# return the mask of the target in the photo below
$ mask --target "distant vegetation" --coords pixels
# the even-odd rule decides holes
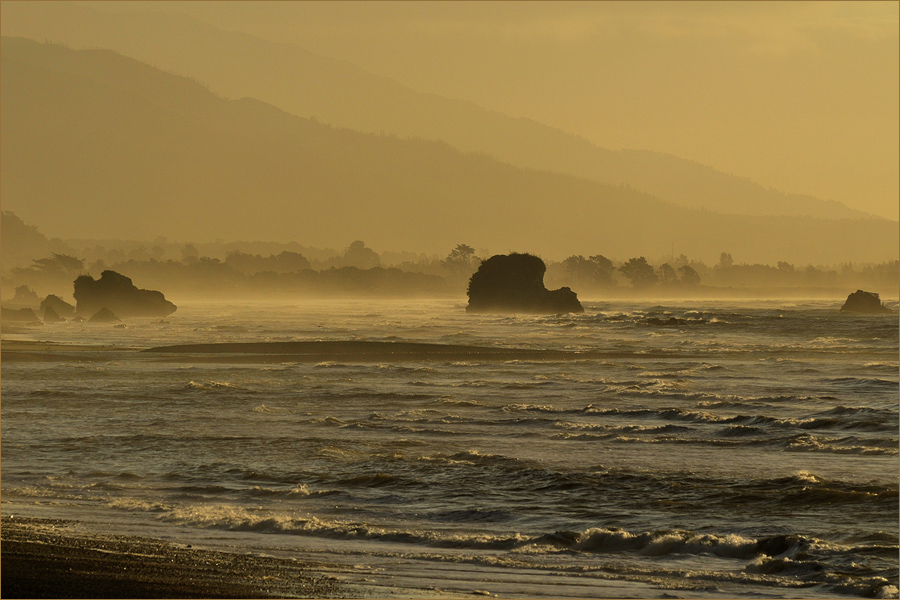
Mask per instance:
[[[629,290],[644,296],[661,295],[665,296],[702,294],[717,295],[727,292],[753,291],[766,292],[774,296],[788,290],[816,293],[864,288],[880,289],[896,295],[900,284],[900,261],[894,260],[881,263],[854,264],[849,262],[836,265],[795,265],[781,260],[775,265],[753,263],[735,263],[730,253],[722,253],[717,264],[710,266],[681,254],[677,257],[650,262],[643,256],[616,263],[600,255],[590,257],[574,256],[548,266],[548,285],[568,285],[584,296],[602,296]]]
[[[98,277],[107,268],[134,279],[138,285],[160,290],[177,301],[186,297],[220,298],[254,296],[270,297],[339,296],[401,297],[456,297],[464,295],[470,278],[490,252],[459,243],[442,256],[410,252],[379,253],[358,239],[342,250],[308,247],[295,243],[249,242],[177,243],[158,237],[154,242],[75,240],[48,242],[37,229],[5,211],[2,223],[3,254],[2,279],[5,300],[9,301],[16,287],[27,286],[42,298],[49,294],[71,299],[73,279],[82,274]],[[590,256],[574,255],[560,261],[546,260],[545,284],[550,288],[570,287],[583,299],[629,296],[652,297],[744,295],[829,295],[841,297],[857,289],[871,289],[891,297],[900,291],[900,263],[896,260],[868,264],[802,265],[781,261],[773,265],[737,262],[730,253],[723,252],[714,266],[682,255],[652,260],[642,256],[615,260],[598,253]],[[5,253],[11,240],[24,240],[24,253]]]

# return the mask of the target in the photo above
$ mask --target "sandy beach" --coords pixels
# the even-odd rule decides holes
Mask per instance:
[[[92,534],[78,531],[74,521],[4,517],[2,521],[0,553],[0,580],[3,598],[261,598],[292,597],[343,598],[364,596],[325,576],[307,572],[303,565],[291,560],[260,557],[198,549],[147,538]]]

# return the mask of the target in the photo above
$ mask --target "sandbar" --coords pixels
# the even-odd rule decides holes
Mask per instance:
[[[408,342],[356,341],[342,341],[251,342],[239,343],[187,344],[149,348],[143,352],[170,356],[191,355],[193,359],[224,361],[273,361],[313,362],[336,361],[361,362],[407,362],[493,360],[563,360],[581,357],[580,353],[555,350],[487,347]]]
[[[51,362],[63,360],[81,362],[107,359],[110,353],[132,352],[138,349],[120,346],[60,343],[56,342],[3,339],[0,343],[0,362]]]

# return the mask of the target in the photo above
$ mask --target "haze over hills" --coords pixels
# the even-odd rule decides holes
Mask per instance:
[[[557,259],[572,254],[605,254],[611,257],[664,255],[672,251],[712,262],[725,250],[740,260],[813,262],[880,261],[898,256],[897,223],[882,219],[828,220],[805,217],[751,217],[686,209],[637,191],[564,175],[516,167],[481,155],[463,153],[444,143],[367,134],[329,126],[289,114],[256,99],[224,100],[188,78],[175,76],[110,51],[72,49],[20,39],[3,38],[2,43],[2,205],[53,236],[148,239],[160,235],[189,241],[202,234],[227,239],[274,239],[321,246],[345,244],[360,238],[373,247],[442,253],[462,242],[496,251],[527,250]]]
[[[74,47],[105,47],[169,71],[197,78],[228,98],[254,97],[294,114],[361,131],[442,140],[463,151],[483,152],[513,165],[568,174],[603,183],[628,186],[683,206],[742,215],[808,215],[820,218],[868,218],[872,216],[839,203],[798,194],[786,194],[700,164],[661,153],[633,150],[611,151],[592,144],[585,139],[523,118],[513,118],[468,102],[416,92],[395,81],[369,73],[349,63],[317,56],[296,45],[274,43],[246,34],[222,31],[186,16],[147,12],[107,13],[71,3],[18,2],[5,4],[2,25],[3,34],[61,42]]]

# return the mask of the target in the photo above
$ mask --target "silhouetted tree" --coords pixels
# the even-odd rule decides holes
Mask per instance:
[[[657,272],[660,282],[665,285],[669,285],[677,281],[677,275],[675,269],[666,262],[658,267]]]
[[[611,274],[614,269],[614,265],[611,260],[602,255],[589,256],[589,260],[596,265],[600,270]]]
[[[592,280],[592,263],[582,255],[574,255],[565,259],[562,263],[563,268],[571,280],[575,283],[581,283]]]
[[[91,274],[95,273],[99,276],[102,271],[107,270],[106,262],[102,259],[99,259],[90,264],[88,271],[90,275]]]
[[[70,255],[54,253],[51,253],[52,258],[66,271],[69,276],[77,276],[84,272],[85,261]]]
[[[573,255],[563,261],[562,265],[568,276],[574,283],[596,287],[607,287],[614,285],[613,276],[614,265],[612,261],[601,255],[597,255],[586,258],[581,255]]]
[[[480,262],[479,258],[475,256],[475,249],[465,244],[458,244],[448,255],[446,259],[440,263],[455,275],[470,276],[475,270]]]
[[[40,302],[40,297],[26,285],[21,285],[15,288],[15,294],[12,301],[19,304],[35,305],[36,307]]]
[[[635,288],[640,288],[647,287],[656,283],[658,279],[656,272],[651,265],[648,264],[644,256],[631,259],[618,268],[631,282]]]
[[[718,267],[723,268],[727,268],[733,266],[734,261],[730,253],[723,252],[720,256],[720,261],[719,259]]]
[[[279,271],[284,272],[294,272],[312,268],[310,262],[301,254],[297,252],[287,251],[283,251],[273,258]]]
[[[687,265],[691,262],[689,258],[683,253],[682,253],[672,261],[674,266],[677,268],[683,265]]]
[[[276,256],[264,257],[238,251],[233,251],[226,255],[225,264],[239,272],[246,274],[251,274],[268,271],[276,273],[286,273],[295,272],[311,268],[309,261],[301,253],[285,251]]]
[[[181,254],[183,262],[190,264],[197,262],[199,258],[199,252],[196,247],[192,244],[189,243],[181,248]]]
[[[777,261],[777,268],[782,271],[787,272],[793,272],[795,266],[785,261]]]
[[[701,279],[696,270],[689,265],[686,264],[678,268],[678,272],[680,275],[681,281],[684,285],[691,286],[699,285]]]
[[[458,244],[450,253],[447,258],[448,261],[465,262],[467,263],[473,259],[475,251],[472,247],[465,244]]]
[[[357,240],[351,243],[349,247],[345,250],[343,258],[346,266],[352,266],[361,269],[369,269],[380,266],[381,262],[379,255],[370,248],[366,247],[365,242]]]
[[[65,254],[52,253],[50,258],[37,259],[33,260],[33,268],[48,274],[57,273],[66,275],[72,277],[79,275],[84,271],[84,260]]]
[[[45,274],[61,274],[65,273],[65,269],[55,260],[52,258],[43,258],[39,259],[34,259],[33,264],[31,268]]]

